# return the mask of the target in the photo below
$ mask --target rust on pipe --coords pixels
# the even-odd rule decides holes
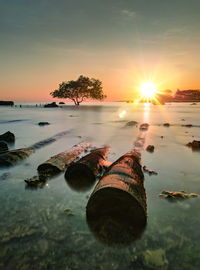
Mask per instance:
[[[63,131],[49,138],[36,143],[29,147],[8,151],[5,152],[0,154],[0,167],[6,167],[15,165],[15,164],[24,159],[28,157],[38,149],[39,149],[45,146],[54,142],[58,139],[62,137],[68,133],[68,131]]]
[[[77,158],[79,157],[79,156],[82,152],[90,147],[91,147],[91,143],[86,142],[82,142],[78,144],[73,146],[72,148],[67,150],[52,157],[43,163],[39,165],[37,169],[40,176],[41,175],[48,176],[52,176],[64,171],[65,168]]]
[[[139,152],[134,151],[124,155],[112,164],[97,184],[92,194],[91,195],[86,208],[87,220],[89,227],[98,239],[110,245],[115,244],[127,244],[139,238],[144,230],[147,218],[146,203],[146,195],[143,183],[144,177],[140,163],[141,158]]]
[[[103,169],[106,165],[106,160],[109,150],[109,146],[104,147],[93,150],[87,155],[83,157],[78,161],[74,163],[71,164],[67,169],[65,174],[65,178],[69,186],[73,189],[78,191],[82,191],[86,190],[90,187],[92,186],[95,181],[97,176],[103,171]]]

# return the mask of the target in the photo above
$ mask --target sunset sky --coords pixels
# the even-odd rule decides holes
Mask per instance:
[[[15,0],[11,1],[5,0],[0,0],[0,100],[29,101],[43,101],[52,100],[49,93],[56,88],[60,82],[75,79],[81,74],[99,79],[103,81],[104,90],[110,100],[130,99],[135,96],[137,87],[140,82],[151,78],[158,84],[160,89],[200,89],[200,0],[194,0],[79,0]]]

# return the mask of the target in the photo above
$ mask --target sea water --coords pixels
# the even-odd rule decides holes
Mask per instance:
[[[20,107],[0,107],[0,134],[9,130],[15,134],[16,140],[15,145],[9,145],[10,149],[23,148],[54,135],[61,131],[68,130],[67,134],[53,143],[39,149],[27,159],[12,168],[0,168],[0,269],[66,269],[98,269],[102,270],[119,269],[167,269],[171,270],[186,269],[200,269],[200,197],[177,201],[169,201],[158,196],[163,190],[193,192],[200,194],[200,152],[195,152],[185,144],[194,140],[200,140],[200,104],[194,105],[186,103],[159,105],[123,103],[111,103],[83,104],[78,107],[65,105],[60,108],[45,108],[24,104]],[[86,219],[86,205],[94,186],[81,190],[74,189],[68,185],[62,174],[48,181],[43,188],[33,189],[28,189],[24,180],[37,174],[37,166],[55,154],[66,150],[81,141],[90,141],[94,147],[110,145],[109,161],[114,161],[125,153],[132,150],[139,133],[139,127],[140,123],[150,123],[149,129],[145,134],[145,143],[141,152],[142,156],[142,165],[157,171],[158,175],[146,175],[144,184],[147,197],[147,225],[140,239],[126,245],[114,245],[102,242],[90,231]],[[148,144],[152,144],[156,147],[154,153],[149,153],[145,149]],[[128,121],[137,121],[139,126],[125,126]],[[37,124],[42,121],[48,121],[50,125],[42,127]],[[164,127],[162,123],[171,123],[170,127]],[[193,124],[191,128],[185,127],[186,124]]]

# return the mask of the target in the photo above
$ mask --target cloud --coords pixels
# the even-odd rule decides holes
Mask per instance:
[[[122,11],[121,9],[121,14],[127,18],[135,18],[136,17],[136,13],[137,12],[133,11],[127,9],[123,9]]]

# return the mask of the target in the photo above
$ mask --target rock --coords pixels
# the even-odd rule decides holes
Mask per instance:
[[[12,175],[8,172],[3,173],[0,177],[0,182],[2,180],[6,180]]]
[[[198,194],[194,193],[187,193],[184,191],[177,192],[171,191],[162,191],[160,195],[158,196],[163,197],[167,199],[185,199],[193,197],[195,197],[199,196]]]
[[[153,269],[167,269],[168,263],[168,261],[166,257],[166,253],[165,250],[160,248],[160,249],[151,250],[147,250],[143,252],[143,256],[144,264],[148,267],[152,268]]]
[[[148,130],[149,126],[149,124],[148,123],[144,123],[140,125],[139,129],[144,131]]]
[[[146,149],[146,151],[150,152],[154,152],[154,148],[156,148],[152,145],[148,145]]]
[[[9,131],[1,135],[0,136],[0,141],[4,141],[10,143],[16,142],[15,141],[15,135]]]
[[[67,208],[64,210],[65,215],[66,213],[67,215],[68,216],[74,216],[74,215],[71,209]]]
[[[158,175],[158,173],[156,171],[147,169],[147,167],[145,166],[143,166],[143,170],[144,172],[149,174],[150,175]]]
[[[135,126],[139,123],[136,121],[130,121],[126,123],[125,127]]]
[[[191,103],[193,104],[189,104],[192,105],[197,105],[197,103]]]
[[[65,102],[59,102],[59,104],[65,104]]]
[[[39,122],[38,125],[41,126],[50,125],[50,123],[48,122]]]
[[[12,101],[0,101],[0,105],[3,106],[14,106],[14,102]]]
[[[46,183],[45,178],[43,179],[42,177],[36,176],[31,177],[33,178],[29,178],[24,180],[27,184],[29,187],[44,187],[44,186]]]
[[[0,235],[0,242],[2,243],[6,243],[11,241],[15,239],[16,240],[30,236],[31,236],[36,233],[37,233],[37,230],[35,228],[27,227],[23,227],[19,226],[17,227],[13,230],[9,232],[7,232],[2,235]]]
[[[187,124],[185,125],[180,125],[183,127],[189,127],[189,128],[194,126],[191,124]]]
[[[168,127],[170,126],[170,123],[164,123],[163,126]]]
[[[200,141],[194,140],[193,141],[188,143],[186,146],[190,147],[194,150],[200,150]]]
[[[1,141],[0,142],[0,153],[1,153],[5,152],[9,150],[7,144],[5,142]]]
[[[53,103],[46,104],[45,103],[44,108],[59,107],[56,103],[57,102],[51,102]]]
[[[159,137],[163,139],[164,137],[165,136],[161,136]]]

